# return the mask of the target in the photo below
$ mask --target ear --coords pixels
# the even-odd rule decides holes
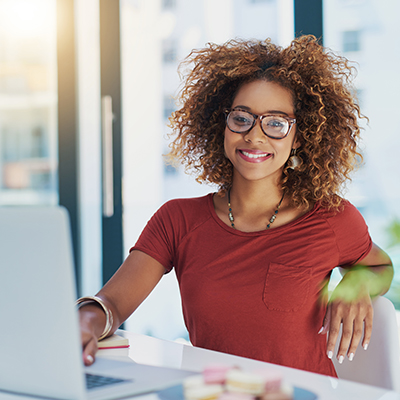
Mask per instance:
[[[297,134],[292,144],[292,149],[298,149],[300,147],[300,143],[298,139],[297,138]]]

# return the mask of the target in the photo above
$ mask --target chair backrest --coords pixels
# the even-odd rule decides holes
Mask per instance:
[[[377,297],[373,302],[374,312],[372,336],[367,350],[363,349],[360,344],[357,349],[356,354],[352,362],[346,357],[342,364],[339,363],[334,355],[333,361],[338,377],[344,379],[381,387],[400,392],[400,364],[399,333],[395,309],[390,300],[384,297]],[[336,343],[335,354],[336,356],[339,343]]]

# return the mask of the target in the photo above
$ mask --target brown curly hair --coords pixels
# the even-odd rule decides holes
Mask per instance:
[[[229,109],[239,88],[244,84],[256,80],[265,80],[277,83],[290,90],[293,96],[297,130],[296,134],[300,144],[297,154],[302,162],[294,171],[285,166],[282,177],[282,188],[293,205],[307,207],[317,200],[329,208],[337,209],[341,202],[340,191],[349,174],[362,158],[357,145],[360,133],[358,121],[362,117],[351,81],[353,68],[347,60],[322,47],[313,35],[297,37],[286,49],[275,45],[268,39],[264,41],[232,40],[222,45],[210,44],[204,49],[192,51],[181,65],[181,69],[194,64],[187,74],[179,99],[182,107],[171,115],[170,124],[176,137],[170,145],[171,151],[167,156],[170,161],[179,160],[186,166],[186,170],[197,173],[196,181],[217,184],[222,195],[232,184],[233,166],[224,154],[225,109]]]

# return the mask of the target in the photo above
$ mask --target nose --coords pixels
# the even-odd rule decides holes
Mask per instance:
[[[254,125],[251,130],[244,135],[244,139],[246,142],[257,143],[265,143],[267,139],[267,137],[263,132],[261,126],[261,119],[259,118],[258,117]]]

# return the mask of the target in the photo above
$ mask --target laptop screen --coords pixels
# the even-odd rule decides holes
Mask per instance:
[[[22,393],[61,398],[83,398],[85,389],[80,350],[80,342],[77,317],[73,305],[76,298],[73,262],[68,213],[61,207],[0,207],[0,266],[1,270],[0,289],[0,320],[3,326],[0,343],[0,389]]]

